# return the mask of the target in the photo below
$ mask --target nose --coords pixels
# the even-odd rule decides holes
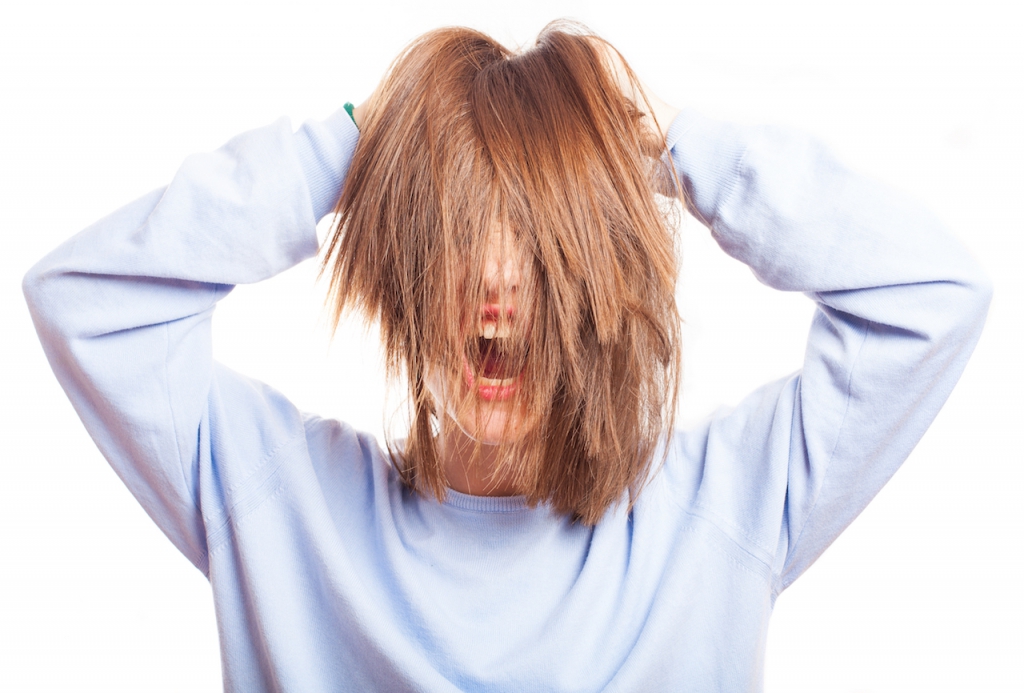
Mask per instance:
[[[493,233],[489,241],[485,259],[483,280],[487,304],[513,304],[515,294],[518,292],[522,278],[520,266],[522,260],[513,245],[503,238],[503,234]]]

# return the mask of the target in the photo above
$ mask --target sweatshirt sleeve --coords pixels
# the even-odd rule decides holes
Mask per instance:
[[[200,467],[214,467],[220,438],[235,437],[235,450],[255,467],[302,430],[300,418],[272,392],[212,363],[210,318],[215,305],[236,284],[264,280],[317,253],[316,221],[333,209],[359,134],[342,109],[324,122],[308,122],[293,134],[286,119],[236,137],[215,152],[189,156],[168,186],[147,194],[72,237],[31,268],[22,285],[39,337],[55,374],[99,449],[155,522],[194,565],[207,572],[207,529],[200,494]],[[234,419],[229,431],[210,431]]]
[[[673,123],[668,136],[671,155],[694,214],[706,224],[723,251],[748,265],[760,281],[775,289],[802,292],[817,303],[801,372],[753,392],[736,409],[713,416],[686,457],[699,460],[699,471],[676,472],[676,477],[691,476],[689,508],[713,521],[749,551],[771,565],[776,595],[798,577],[863,509],[911,452],[954,387],[979,337],[991,295],[990,282],[961,245],[926,211],[884,186],[847,170],[813,139],[780,128],[728,126],[685,111]]]

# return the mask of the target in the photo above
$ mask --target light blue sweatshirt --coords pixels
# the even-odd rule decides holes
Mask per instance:
[[[668,135],[674,162],[697,210],[722,248],[775,289],[803,292],[817,304],[802,371],[756,390],[734,409],[668,438],[668,460],[629,512],[617,505],[592,529],[512,497],[474,497],[450,491],[444,504],[409,493],[398,481],[375,439],[338,422],[299,412],[284,396],[211,360],[211,318],[215,304],[237,284],[263,280],[317,253],[315,224],[336,201],[359,133],[341,110],[325,122],[306,124],[294,135],[286,120],[237,137],[216,152],[188,157],[170,185],[133,202],[68,240],[31,270],[23,285],[39,335],[56,375],[103,454],[160,528],[212,584],[219,627],[225,685],[228,691],[760,691],[766,635],[775,599],[859,513],[912,450],[954,386],[981,331],[990,295],[989,282],[967,254],[928,214],[890,190],[847,171],[814,141],[782,129],[727,126],[684,111]]]

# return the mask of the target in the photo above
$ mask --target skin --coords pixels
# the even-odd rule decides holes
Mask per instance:
[[[502,496],[515,495],[517,491],[510,478],[495,474],[497,444],[524,438],[536,425],[536,418],[529,416],[515,396],[503,400],[486,398],[472,391],[464,378],[459,378],[460,391],[457,401],[466,404],[455,412],[448,408],[450,419],[443,428],[439,447],[450,487],[465,494]],[[496,230],[490,237],[485,258],[483,282],[486,305],[499,307],[498,316],[507,315],[510,308],[517,317],[525,317],[526,311],[515,302],[522,279],[521,262],[502,245],[503,234]],[[501,319],[488,314],[480,319],[480,328],[488,323],[497,326]]]
[[[453,407],[439,406],[449,416],[442,427],[439,447],[449,486],[454,490],[471,495],[494,496],[516,495],[518,491],[509,476],[496,474],[498,443],[517,440],[528,434],[536,424],[536,420],[518,406],[515,396],[505,400],[489,399],[478,396],[468,397],[469,389],[464,380],[459,378],[461,390],[458,400],[469,404],[456,411]],[[642,80],[636,85],[630,80],[621,57],[604,43],[595,40],[594,45],[601,51],[612,66],[623,94],[632,100],[649,117],[653,116],[663,137],[680,110],[659,99]],[[501,252],[501,233],[494,233],[488,247],[483,278],[489,304],[513,299],[522,277],[520,267],[510,254]],[[375,93],[353,110],[353,118],[358,128],[363,123],[375,97]]]

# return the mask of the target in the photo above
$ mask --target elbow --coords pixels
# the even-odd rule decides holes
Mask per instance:
[[[22,280],[22,291],[32,317],[36,323],[38,328],[40,318],[42,314],[41,307],[46,303],[44,298],[46,285],[45,276],[45,270],[41,267],[42,261],[33,266],[25,275]]]
[[[60,296],[59,287],[55,286],[55,274],[51,270],[46,257],[28,270],[22,281],[22,290],[31,317],[39,337],[45,346],[50,342],[61,339],[61,326],[60,308],[68,302]]]
[[[984,327],[994,291],[992,280],[973,260],[961,275],[946,285],[950,288],[945,292],[945,300],[938,307],[945,317],[939,319],[939,325],[943,322],[948,326],[941,334],[940,340],[956,351],[970,354],[980,337]]]
[[[994,287],[992,280],[987,274],[980,270],[974,284],[974,292],[977,298],[978,306],[982,313],[986,313],[993,297]]]
[[[975,331],[979,334],[985,322],[994,291],[994,285],[988,274],[976,263],[972,263],[972,270],[961,284],[964,290],[964,316],[970,325],[974,326]]]

